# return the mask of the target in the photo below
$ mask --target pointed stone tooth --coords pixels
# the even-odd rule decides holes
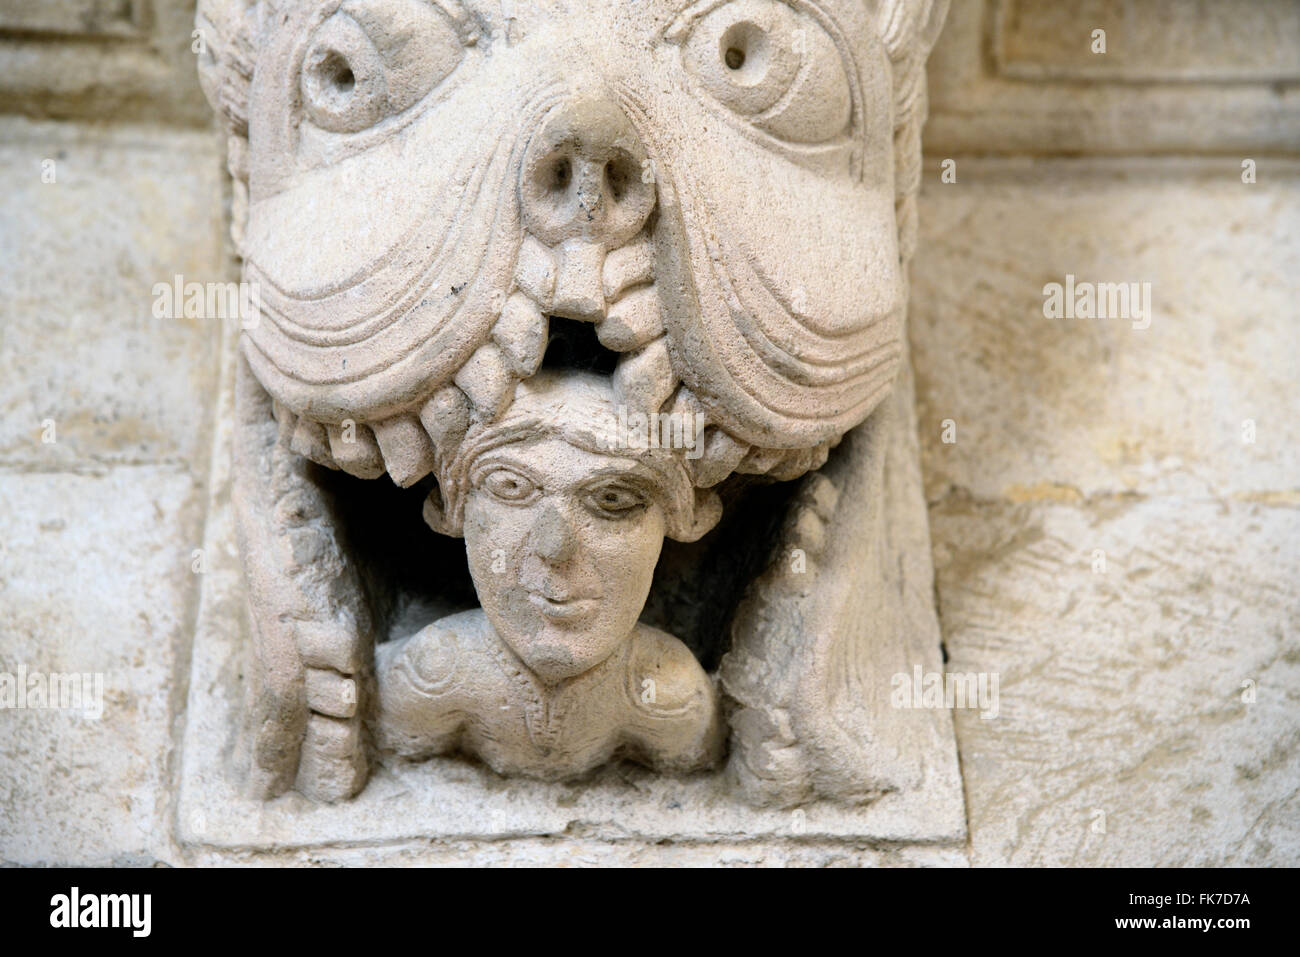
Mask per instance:
[[[492,343],[486,343],[475,351],[454,377],[454,382],[468,397],[478,418],[485,421],[493,421],[501,415],[512,399],[517,377],[513,375],[500,348]]]
[[[367,479],[377,478],[385,473],[381,452],[370,428],[363,423],[355,423],[349,427],[338,425],[328,425],[327,430],[329,438],[331,456],[341,469],[354,476]]]
[[[628,352],[662,336],[664,329],[660,299],[654,287],[645,287],[633,291],[612,306],[607,317],[598,323],[596,330],[598,339],[605,347],[618,352]]]
[[[493,338],[502,351],[513,372],[520,377],[531,377],[540,366],[547,343],[549,323],[545,315],[527,296],[517,293],[510,297],[493,330]]]
[[[800,499],[806,507],[814,511],[825,522],[831,522],[840,498],[839,488],[828,478],[820,473],[809,477],[800,494]]]
[[[617,400],[633,410],[645,412],[658,412],[671,396],[678,385],[678,381],[672,369],[665,337],[660,337],[635,352],[625,354],[619,361],[613,376],[613,385]]]
[[[296,785],[299,791],[316,801],[329,802],[344,800],[355,795],[365,783],[367,770],[359,719],[340,719],[312,713],[309,717],[303,738]]]
[[[682,384],[674,394],[670,412],[694,416],[699,413],[705,416],[704,421],[707,425],[708,419],[708,413],[703,405],[689,388]],[[702,432],[704,426],[700,426]]]
[[[356,714],[357,698],[357,686],[354,678],[342,675],[328,669],[306,668],[305,673],[305,698],[307,706],[311,711],[331,717],[350,718]]]
[[[338,466],[331,456],[328,437],[324,426],[305,417],[300,417],[289,442],[290,450],[323,466],[338,470]]]
[[[403,488],[408,487],[427,475],[435,466],[434,448],[430,438],[415,414],[404,413],[373,425],[374,433],[388,473],[394,482]]]
[[[687,456],[688,466],[692,472],[693,484],[701,488],[710,488],[721,482],[733,473],[736,467],[749,451],[750,446],[739,442],[720,428],[709,427],[702,438],[703,452],[696,460]]]
[[[551,312],[581,321],[595,321],[605,313],[605,302],[601,277],[605,253],[602,245],[579,240],[570,240],[560,248],[560,260],[556,278],[554,302]]]
[[[453,452],[455,447],[464,438],[470,423],[470,400],[460,389],[453,385],[449,385],[436,392],[422,407],[419,417],[435,448],[439,461],[445,463]]]
[[[820,469],[827,463],[832,446],[832,442],[824,442],[810,450],[810,454],[809,471],[815,471]]]
[[[769,476],[778,481],[789,481],[799,477],[811,470],[813,457],[813,450],[809,449],[801,450],[788,450],[782,460],[768,472]]]
[[[643,239],[612,251],[607,256],[603,269],[603,288],[606,298],[612,303],[628,288],[653,281],[654,269],[653,248],[648,240]]]
[[[770,470],[778,465],[787,453],[787,450],[775,449],[766,449],[754,447],[737,466],[736,471],[745,474],[753,474],[760,475],[767,474]]]
[[[544,310],[550,310],[553,299],[556,279],[556,269],[553,253],[534,237],[527,235],[521,247],[518,259],[516,283],[521,290]]]
[[[294,623],[295,645],[304,664],[310,667],[332,669],[345,674],[354,674],[361,668],[364,640],[353,622],[331,618],[323,621],[304,620]]]

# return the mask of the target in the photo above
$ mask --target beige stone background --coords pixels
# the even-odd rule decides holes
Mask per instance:
[[[910,324],[940,612],[949,670],[999,674],[999,717],[955,711],[970,832],[965,848],[844,845],[798,839],[644,846],[578,835],[510,841],[219,853],[178,844],[174,804],[199,583],[191,557],[203,540],[222,333],[216,322],[153,319],[151,286],[179,274],[204,281],[233,275],[225,235],[222,145],[208,124],[189,53],[192,0],[0,0],[0,670],[105,673],[106,701],[101,721],[66,712],[0,711],[0,863],[119,864],[246,862],[1120,865],[1300,865],[1300,4],[1292,0],[957,0],[931,65],[931,111]],[[1071,273],[1081,280],[1152,283],[1152,322],[1044,318],[1042,287]],[[1107,53],[1089,52],[1091,30],[1107,29]],[[1258,181],[1242,183],[1242,160],[1255,160]],[[943,160],[955,161],[956,183],[940,182]]]

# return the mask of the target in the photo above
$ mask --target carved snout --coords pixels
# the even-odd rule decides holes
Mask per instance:
[[[551,112],[527,148],[521,175],[520,198],[525,227],[550,247],[576,238],[612,249],[624,244],[640,231],[655,204],[655,184],[646,150],[621,107],[605,97],[588,97],[568,103]]]

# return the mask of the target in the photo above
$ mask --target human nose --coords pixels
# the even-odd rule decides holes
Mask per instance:
[[[548,503],[543,509],[530,530],[527,541],[529,552],[546,562],[552,564],[558,564],[568,561],[574,554],[576,543],[576,534],[569,519],[553,504]]]

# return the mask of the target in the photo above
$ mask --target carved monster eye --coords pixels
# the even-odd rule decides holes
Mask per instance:
[[[465,50],[454,26],[436,5],[417,0],[350,0],[318,27],[312,36],[302,65],[301,93],[308,120],[323,129],[339,133],[358,132],[405,110],[420,100],[455,69]]]
[[[828,32],[810,16],[798,14],[781,0],[735,0],[711,11],[693,25],[682,49],[685,67],[712,97],[756,126],[786,141],[809,144],[822,143],[844,133],[850,122],[852,94],[843,59]]]

